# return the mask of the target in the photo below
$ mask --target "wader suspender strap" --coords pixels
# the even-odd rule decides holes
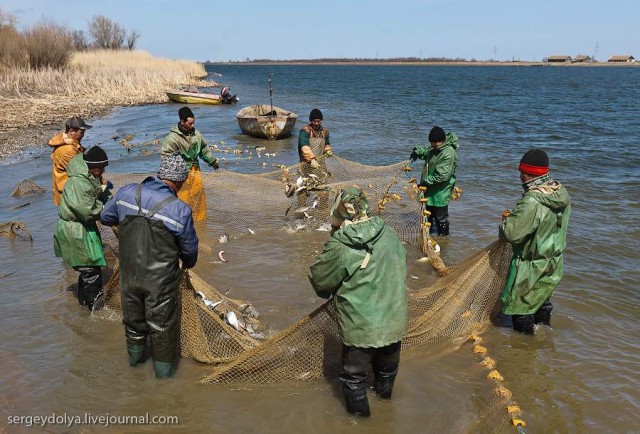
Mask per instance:
[[[141,196],[142,184],[137,185],[135,200],[138,207],[138,215],[149,219],[168,204],[178,199],[176,196],[171,196],[166,198],[160,202],[154,207],[150,210],[149,210],[147,214],[143,214],[142,210],[141,201]]]

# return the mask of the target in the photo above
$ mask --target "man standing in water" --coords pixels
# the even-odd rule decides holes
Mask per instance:
[[[311,166],[302,172],[327,172],[324,161],[319,161],[318,157],[322,156],[329,157],[332,155],[332,150],[329,137],[329,131],[322,126],[323,115],[319,109],[315,108],[310,112],[309,119],[310,123],[302,128],[299,134],[298,149],[300,162],[300,166]]]
[[[566,237],[571,208],[570,197],[565,187],[550,177],[548,156],[543,150],[534,149],[526,152],[522,158],[519,166],[521,182],[525,192],[513,211],[505,211],[499,230],[499,237],[513,245],[513,254],[505,286],[501,297],[503,314],[512,315],[513,329],[521,333],[533,335],[536,323],[550,326],[552,307],[550,296],[561,279],[563,272],[563,255],[566,245]]]
[[[178,197],[192,208],[194,221],[206,221],[206,198],[198,158],[202,159],[215,170],[219,170],[219,161],[213,155],[202,135],[195,127],[195,116],[189,107],[183,107],[178,111],[179,121],[177,125],[173,127],[163,141],[161,154],[163,158],[179,152],[190,170],[189,176],[179,193]]]
[[[458,136],[454,133],[446,134],[441,127],[435,126],[430,131],[428,139],[431,144],[431,147],[417,147],[412,150],[409,161],[425,160],[425,164],[422,172],[420,185],[426,187],[425,196],[428,200],[426,208],[429,213],[430,233],[437,231],[438,235],[449,236],[449,218],[448,205],[453,193],[456,181],[455,171],[457,166],[457,158]]]
[[[330,213],[332,235],[310,268],[308,276],[318,296],[334,299],[343,340],[341,379],[347,411],[353,415],[370,416],[366,385],[369,367],[373,367],[375,392],[380,398],[390,399],[399,366],[401,343],[407,328],[406,263],[406,251],[395,232],[387,226],[380,217],[369,217],[369,205],[364,193],[356,187],[346,187],[339,192]]]
[[[113,199],[108,202],[101,214],[101,221],[106,225],[119,225],[120,282],[125,333],[130,367],[145,362],[145,345],[148,336],[157,378],[168,378],[173,375],[178,355],[178,346],[180,335],[180,314],[178,305],[179,289],[179,258],[184,269],[191,268],[197,263],[198,241],[194,227],[191,208],[179,199],[177,195],[188,176],[189,170],[182,157],[177,153],[162,159],[157,177],[148,177],[140,184],[130,184],[121,188]]]
[[[51,156],[52,164],[52,195],[54,205],[59,206],[61,201],[62,191],[68,179],[67,166],[73,157],[84,152],[84,149],[81,144],[85,131],[93,126],[85,123],[83,119],[78,117],[72,117],[65,123],[65,132],[59,132],[49,140],[48,144],[53,148]]]
[[[79,274],[77,294],[80,305],[85,305],[91,310],[96,299],[103,289],[101,267],[106,265],[102,244],[101,237],[96,224],[104,205],[111,196],[110,191],[112,187],[110,182],[102,183],[102,176],[104,169],[108,164],[107,154],[98,146],[94,146],[84,154],[79,154],[72,159],[66,169],[69,178],[64,187],[58,213],[59,219],[54,237],[54,246],[55,256],[63,258],[65,265],[73,267]]]

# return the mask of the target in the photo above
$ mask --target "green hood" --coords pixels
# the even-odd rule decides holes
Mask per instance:
[[[528,194],[541,204],[545,206],[554,212],[558,212],[564,210],[570,203],[570,199],[568,191],[557,181],[552,184],[541,187],[535,187],[529,190]]]
[[[378,218],[371,218],[369,219],[361,220],[355,223],[349,224],[345,226],[340,230],[336,231],[333,235],[334,238],[346,246],[358,250],[371,250],[375,244],[380,239],[384,226],[384,222]],[[368,222],[368,224],[363,223]]]
[[[76,176],[87,178],[91,177],[95,179],[92,175],[90,175],[88,171],[88,167],[84,159],[82,154],[79,154],[71,160],[66,170],[69,177]]]

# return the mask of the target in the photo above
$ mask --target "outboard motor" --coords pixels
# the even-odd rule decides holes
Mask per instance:
[[[222,101],[223,104],[230,104],[235,103],[239,101],[237,94],[232,94],[229,87],[226,86],[221,89],[220,94]]]

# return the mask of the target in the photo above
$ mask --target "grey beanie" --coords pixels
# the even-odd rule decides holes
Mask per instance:
[[[184,181],[188,178],[189,169],[179,153],[175,153],[169,156],[163,157],[158,173],[158,178],[176,182]]]

